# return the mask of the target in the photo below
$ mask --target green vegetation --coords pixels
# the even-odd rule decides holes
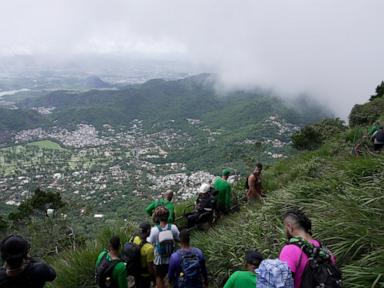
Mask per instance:
[[[374,123],[382,114],[384,110],[384,81],[382,81],[380,85],[376,89],[376,95],[371,96],[370,101],[364,104],[356,104],[353,108],[349,116],[349,123],[351,127],[362,125],[368,125]]]
[[[65,149],[61,147],[58,143],[47,140],[43,140],[41,141],[37,141],[31,142],[26,145],[29,145],[36,146],[42,149],[46,149],[61,150],[65,150]]]
[[[293,134],[291,138],[292,140],[293,147],[299,150],[313,150],[320,147],[326,139],[331,139],[341,132],[346,130],[347,128],[344,124],[344,122],[338,118],[334,119],[326,119],[318,123],[304,127],[299,131]]]

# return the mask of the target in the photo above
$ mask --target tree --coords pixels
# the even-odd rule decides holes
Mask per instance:
[[[305,126],[304,128],[292,135],[291,140],[292,138],[293,147],[299,150],[313,150],[321,146],[323,142],[321,133],[317,130],[311,126]]]
[[[376,91],[376,95],[373,95],[370,97],[370,101],[372,101],[377,98],[382,97],[384,94],[384,81],[382,81],[376,88],[375,93]]]

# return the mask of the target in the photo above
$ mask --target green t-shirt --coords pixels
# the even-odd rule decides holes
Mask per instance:
[[[168,223],[173,224],[174,222],[174,204],[170,201],[163,199],[158,199],[149,204],[145,209],[146,213],[150,216],[152,216],[154,210],[159,206],[165,206],[168,210],[169,212]]]
[[[257,278],[255,273],[250,271],[238,271],[233,273],[227,281],[224,287],[225,288],[255,288],[256,286],[256,282]]]
[[[118,288],[128,288],[127,275],[126,266],[124,262],[120,262],[118,263],[117,263],[113,270],[112,274],[112,278],[117,285]],[[104,256],[105,254],[108,261],[113,261],[108,253],[108,251],[104,250],[99,255],[96,264],[97,268]]]
[[[217,196],[216,197],[217,205],[226,209],[227,210],[229,210],[231,206],[231,187],[229,183],[225,180],[220,177],[217,177],[214,182],[213,186],[218,192]]]

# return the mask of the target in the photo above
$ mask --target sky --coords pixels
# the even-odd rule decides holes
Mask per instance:
[[[0,0],[0,57],[47,55],[65,59],[77,55],[113,55],[121,57],[135,57],[147,59],[180,59],[191,62],[219,75],[222,86],[228,89],[262,87],[275,90],[284,97],[307,93],[319,102],[330,107],[344,119],[353,105],[367,100],[374,92],[375,87],[384,79],[384,39],[383,35],[384,21],[384,1],[378,0],[182,0]]]

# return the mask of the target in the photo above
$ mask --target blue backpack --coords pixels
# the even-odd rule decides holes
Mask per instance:
[[[197,254],[192,251],[188,251],[178,250],[177,252],[181,257],[181,261],[180,265],[182,271],[179,276],[178,283],[177,287],[182,288],[198,288],[203,287],[200,260]]]

